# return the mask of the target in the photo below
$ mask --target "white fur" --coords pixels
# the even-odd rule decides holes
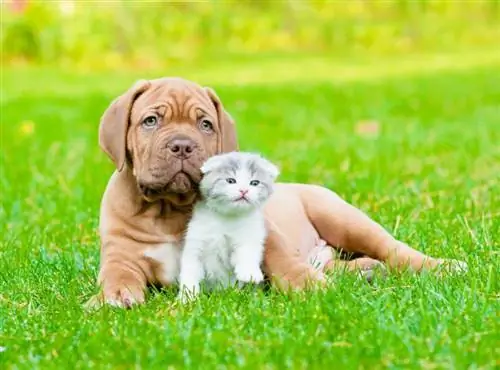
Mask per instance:
[[[201,183],[202,192],[207,197],[196,205],[187,229],[184,248],[181,257],[180,290],[179,298],[184,301],[197,295],[203,286],[210,290],[218,286],[227,287],[236,283],[262,282],[264,278],[260,267],[263,257],[266,232],[262,206],[271,194],[264,189],[250,183],[256,178],[244,164],[244,160],[255,160],[254,157],[242,154],[231,154],[231,158],[241,160],[241,165],[231,173],[231,183],[220,183],[221,179],[226,180],[224,170],[225,158],[230,158],[227,154],[222,158],[215,158],[202,168],[206,172],[221,170],[218,177],[214,172]],[[259,159],[261,168],[270,168],[267,162]],[[209,188],[218,179],[217,190],[211,192]],[[265,174],[273,179],[278,174],[276,172]],[[245,199],[241,199],[240,190],[246,191]],[[211,193],[215,198],[210,198]]]
[[[181,291],[181,299],[187,299],[186,293],[190,293],[195,297],[200,291],[202,281],[208,289],[233,285],[236,281],[261,283],[263,276],[260,266],[263,255],[266,233],[263,216],[259,209],[242,217],[226,216],[215,213],[202,203],[196,210],[188,227],[185,244],[181,259],[180,287]]]
[[[179,243],[165,243],[153,248],[148,249],[144,252],[144,256],[154,259],[162,265],[162,273],[157,278],[160,283],[164,285],[172,284],[177,282],[180,271],[180,264],[181,248]]]

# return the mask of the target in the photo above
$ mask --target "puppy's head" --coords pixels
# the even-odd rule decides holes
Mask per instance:
[[[236,130],[233,121],[222,105],[214,91],[181,78],[164,78],[155,80],[141,80],[112,102],[101,118],[99,133],[99,142],[101,147],[113,161],[119,171],[126,169],[133,171],[140,193],[147,201],[166,199],[177,205],[186,205],[195,201],[197,186],[201,178],[200,168],[206,159],[214,155],[237,150]]]

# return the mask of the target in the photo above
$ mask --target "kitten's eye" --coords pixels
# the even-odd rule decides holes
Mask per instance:
[[[261,183],[260,182],[259,180],[252,180],[251,182],[250,180],[250,185],[253,186],[257,186]]]
[[[142,126],[146,128],[152,128],[156,126],[158,122],[157,117],[152,115],[145,118],[142,123]]]
[[[212,132],[213,130],[213,125],[211,121],[205,118],[204,118],[199,121],[199,123],[200,129],[206,132]]]
[[[233,178],[228,178],[226,179],[227,183],[231,184],[235,184],[236,182],[237,181]]]

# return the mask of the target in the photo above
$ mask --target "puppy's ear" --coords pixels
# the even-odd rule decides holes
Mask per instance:
[[[118,171],[122,170],[124,166],[126,158],[126,141],[127,133],[130,121],[130,115],[134,101],[144,92],[150,87],[150,82],[145,80],[139,80],[127,91],[122,95],[116,98],[105,111],[100,120],[99,133],[99,144],[101,148],[114,162]]]
[[[238,151],[239,147],[238,146],[236,128],[234,121],[227,111],[224,108],[220,100],[213,89],[206,87],[204,88],[215,107],[217,112],[220,127],[220,132],[219,153],[225,153],[233,151]]]

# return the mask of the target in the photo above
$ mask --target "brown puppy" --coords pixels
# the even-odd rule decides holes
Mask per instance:
[[[100,219],[101,263],[98,282],[103,290],[88,303],[92,305],[103,302],[122,307],[144,302],[147,284],[173,285],[179,273],[179,262],[182,237],[192,206],[196,199],[201,165],[207,158],[218,153],[237,150],[236,128],[213,90],[179,78],[166,78],[156,80],[140,81],[118,98],[114,100],[101,119],[99,141],[102,148],[113,160],[117,169],[111,177],[102,199]],[[384,262],[393,267],[409,267],[417,271],[423,268],[433,268],[446,262],[455,267],[464,267],[464,263],[431,258],[396,240],[380,226],[359,210],[345,202],[332,192],[322,187],[297,184],[279,184],[266,207],[266,216],[269,232],[264,263],[265,274],[281,287],[303,288],[310,282],[324,282],[323,271],[330,269],[341,268],[368,270]],[[333,250],[330,246],[369,256],[345,262],[333,258]]]

